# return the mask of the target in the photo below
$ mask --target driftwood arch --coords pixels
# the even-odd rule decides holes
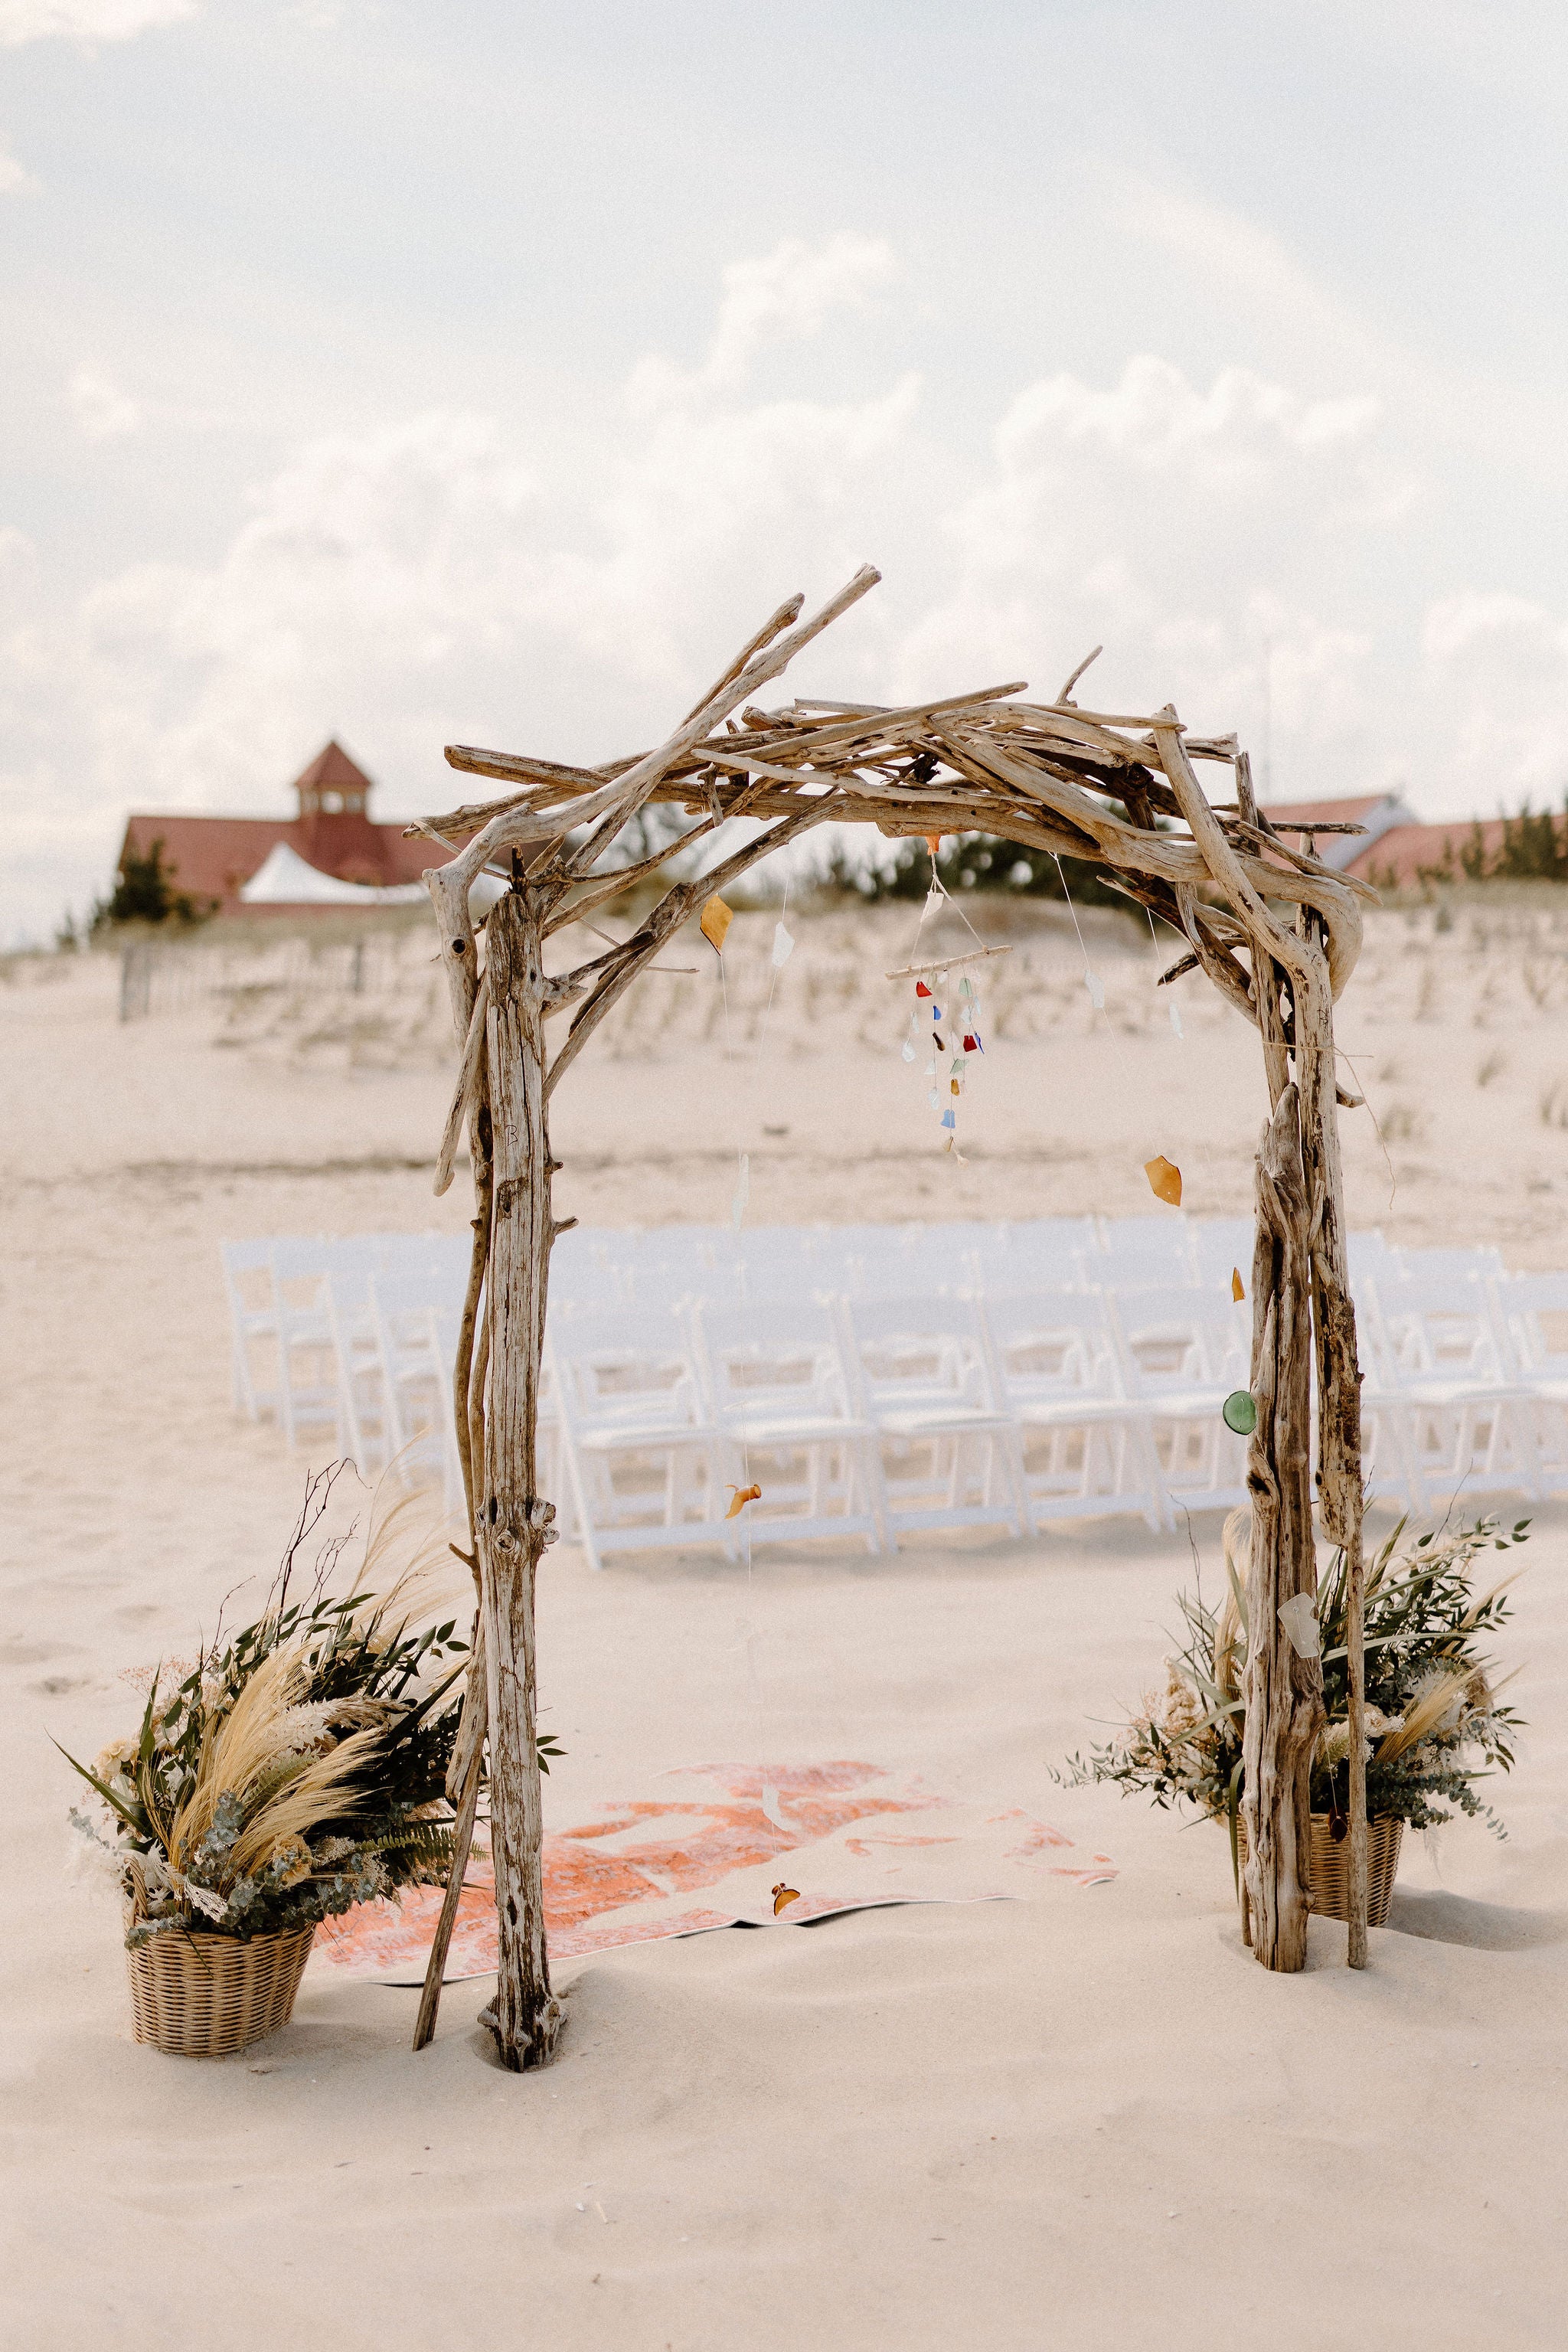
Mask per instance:
[[[1310,1762],[1324,1717],[1321,1660],[1301,1656],[1279,1621],[1280,1604],[1314,1589],[1310,1395],[1315,1350],[1319,1519],[1349,1562],[1351,1966],[1364,1966],[1367,1868],[1364,1768],[1361,1429],[1354,1312],[1350,1297],[1337,1103],[1333,1006],[1357,962],[1365,887],[1281,839],[1256,807],[1247,759],[1234,737],[1194,739],[1169,705],[1147,717],[1084,710],[1069,698],[1079,670],[1054,703],[1028,703],[1019,684],[901,709],[811,701],[763,711],[752,698],[880,577],[868,567],[809,619],[798,596],[773,615],[665,743],[640,757],[583,770],[518,755],[449,746],[450,765],[508,785],[506,794],[411,826],[457,854],[426,875],[462,1055],[436,1183],[446,1190],[465,1132],[473,1172],[475,1241],[454,1377],[479,1610],[465,1712],[450,1785],[466,1853],[488,1745],[500,1946],[498,1998],[486,2015],[504,2064],[521,2070],[550,2057],[563,2015],[550,1988],[542,1913],[541,1788],[535,1756],[534,1585],[555,1510],[537,1491],[535,1439],[552,1217],[549,1100],[595,1028],[680,926],[753,865],[822,822],[870,822],[890,836],[982,831],[1080,860],[1177,929],[1189,950],[1164,978],[1197,966],[1258,1029],[1272,1108],[1258,1151],[1251,1386],[1258,1411],[1247,1470],[1252,1501],[1246,1748],[1247,1912],[1254,1953],[1269,1969],[1299,1969],[1305,1957]],[[655,872],[674,850],[743,814],[765,826],[700,878],[671,886],[628,939],[559,974],[546,972],[546,942]],[[606,873],[600,859],[647,802],[678,803],[699,820],[679,843]],[[415,2047],[430,2038],[462,1864],[457,1865],[431,1961]],[[486,868],[510,880],[487,921],[481,971],[468,891]],[[1235,799],[1211,804],[1194,762],[1227,768]],[[551,1050],[547,1024],[569,1012],[566,1035]]]

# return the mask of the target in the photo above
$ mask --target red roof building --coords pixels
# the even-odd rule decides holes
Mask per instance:
[[[1476,827],[1469,819],[1434,824],[1420,823],[1396,794],[1268,805],[1265,814],[1280,826],[1308,827],[1314,822],[1355,824],[1366,828],[1359,835],[1323,834],[1315,838],[1316,854],[1325,862],[1381,887],[1402,888],[1415,886],[1435,873],[1464,878],[1463,854],[1473,846]],[[1502,820],[1489,820],[1479,827],[1489,859],[1502,844]]]
[[[445,862],[445,853],[428,840],[405,837],[400,824],[374,822],[367,812],[373,782],[333,740],[296,779],[297,814],[289,818],[236,818],[183,814],[131,815],[120,856],[147,856],[155,839],[163,841],[163,865],[177,889],[225,914],[242,910],[239,893],[279,844],[287,845],[308,866],[340,881],[385,887],[416,883],[427,867]]]

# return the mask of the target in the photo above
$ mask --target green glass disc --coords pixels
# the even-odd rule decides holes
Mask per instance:
[[[1234,1433],[1242,1435],[1250,1435],[1257,1427],[1258,1414],[1256,1403],[1250,1392],[1246,1391],[1237,1391],[1228,1395],[1222,1408],[1222,1416],[1226,1426]]]

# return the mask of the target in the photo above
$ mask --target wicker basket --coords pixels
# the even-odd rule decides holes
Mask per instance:
[[[1349,1837],[1336,1841],[1331,1834],[1330,1815],[1314,1812],[1310,1818],[1311,1833],[1309,1906],[1314,1913],[1343,1921],[1348,1918],[1349,1887]],[[1396,1817],[1376,1817],[1368,1822],[1368,1926],[1381,1927],[1386,1923],[1402,1847],[1405,1822]],[[1237,1817],[1238,1860],[1245,1870],[1247,1850],[1245,1817]]]
[[[136,2040],[173,2054],[217,2057],[236,2053],[278,2030],[289,2018],[313,1937],[313,1926],[299,1929],[255,1936],[248,1941],[206,1933],[163,1932],[126,1951]]]

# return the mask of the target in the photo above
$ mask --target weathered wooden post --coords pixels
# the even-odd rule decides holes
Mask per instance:
[[[1297,1969],[1304,1965],[1311,1755],[1322,1720],[1321,1658],[1299,1654],[1277,1612],[1297,1594],[1316,1592],[1316,1563],[1310,1515],[1309,1371],[1315,1340],[1319,1377],[1319,1487],[1324,1532],[1346,1552],[1349,1625],[1350,1966],[1365,1966],[1367,1881],[1360,1377],[1348,1271],[1329,935],[1320,916],[1303,904],[1300,929],[1288,929],[1272,914],[1198,785],[1176,725],[1153,721],[1163,768],[1209,868],[1247,929],[1253,969],[1251,1013],[1259,1026],[1274,1115],[1260,1148],[1252,1390],[1259,1412],[1247,1466],[1253,1502],[1246,1755],[1248,1906],[1257,1957],[1270,1968]],[[1250,832],[1258,828],[1247,758],[1237,756],[1238,804]]]
[[[536,1440],[550,1255],[556,1231],[551,1206],[552,1168],[547,1132],[545,1019],[553,990],[544,971],[544,922],[561,887],[521,883],[500,899],[488,922],[489,1064],[494,1160],[492,1234],[489,1258],[489,1380],[482,1475],[476,1490],[490,1748],[491,1846],[500,1938],[500,1970],[495,2007],[486,2011],[503,2064],[516,2072],[545,2062],[552,2053],[563,2013],[550,1991],[542,1879],[542,1807],[536,1745],[535,1583],[540,1557],[553,1538],[554,1507],[538,1495]]]
[[[1311,1292],[1297,1088],[1287,1084],[1263,1137],[1258,1159],[1251,1388],[1258,1416],[1247,1451],[1252,1528],[1247,1591],[1249,1641],[1246,1671],[1243,1819],[1247,1833],[1247,1878],[1252,1947],[1260,1961],[1273,1969],[1298,1969],[1305,1961],[1310,1866],[1310,1779],[1313,1751],[1324,1720],[1321,1662],[1315,1654],[1301,1655],[1280,1611],[1298,1595],[1315,1593],[1316,1569],[1311,1513],[1310,1455]]]

